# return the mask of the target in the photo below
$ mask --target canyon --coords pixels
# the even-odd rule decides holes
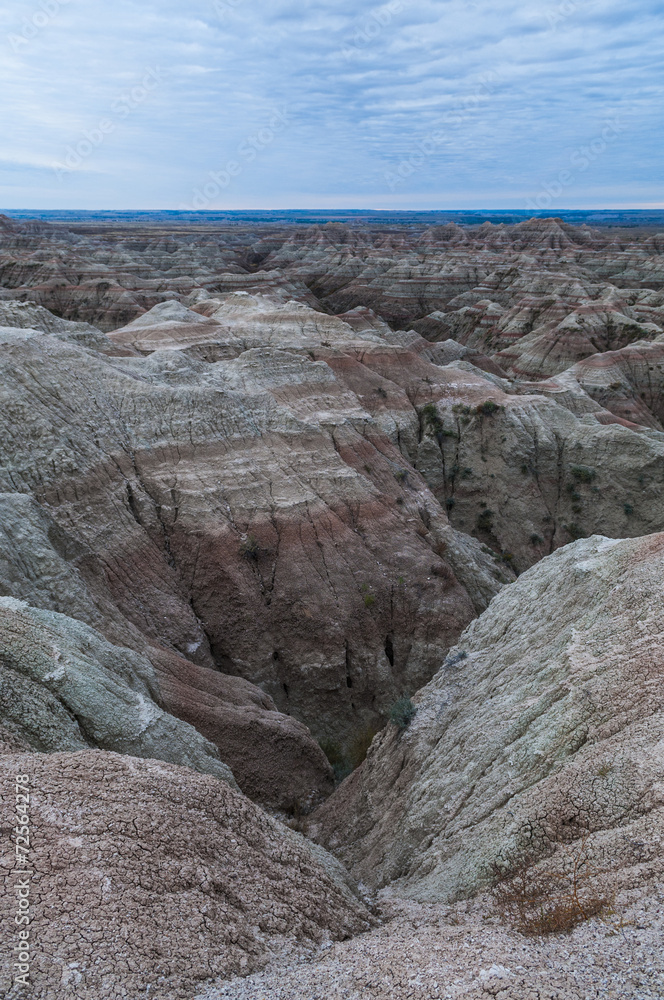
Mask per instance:
[[[35,997],[246,997],[500,997],[504,1000],[661,996],[664,970],[654,956],[663,864],[662,567],[664,532],[664,225],[573,225],[557,217],[475,225],[399,219],[316,222],[74,219],[54,222],[0,217],[0,766],[8,789],[15,773],[32,775],[36,921]],[[495,889],[527,860],[531,880],[580,856],[605,904],[571,933],[533,942],[495,915]],[[586,962],[577,976],[562,958],[563,939],[604,958],[604,979]],[[420,938],[431,942],[411,976],[409,957]],[[3,994],[15,997],[6,964],[0,971]]]

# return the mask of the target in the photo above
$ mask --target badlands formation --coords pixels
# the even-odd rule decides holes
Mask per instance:
[[[592,229],[540,218],[513,225],[452,225],[58,226],[0,218],[0,769],[2,776],[3,926],[13,930],[14,780],[19,773],[31,779],[31,996],[178,1000],[358,998],[565,1000],[664,997],[661,939],[664,808],[664,236],[656,230]],[[3,945],[0,992],[13,1000],[29,995],[13,979],[11,950]],[[568,914],[567,927],[535,927],[530,898],[541,913]]]

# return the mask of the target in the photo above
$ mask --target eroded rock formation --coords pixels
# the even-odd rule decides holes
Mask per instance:
[[[611,871],[615,886],[645,884],[660,878],[664,867],[664,829],[661,792],[663,711],[662,672],[664,534],[620,542],[596,536],[567,546],[535,566],[497,596],[487,611],[468,628],[433,680],[416,696],[417,714],[407,729],[391,724],[374,741],[365,762],[314,815],[319,835],[368,886],[391,885],[398,893],[420,901],[454,900],[492,883],[497,866],[508,867],[525,854],[548,858],[584,838],[598,865]]]
[[[31,904],[34,912],[30,994],[38,1000],[69,995],[81,1000],[158,995],[165,1000],[185,1000],[193,995],[197,983],[215,976],[251,972],[287,942],[340,940],[369,928],[375,921],[355,893],[343,868],[326,853],[277,822],[226,783],[178,766],[93,750],[48,754],[20,753],[11,743],[0,757],[0,776],[5,810],[16,773],[29,775],[31,794]],[[3,844],[2,926],[9,927],[15,913],[11,858]],[[11,959],[6,934],[0,966],[0,991],[8,1000],[25,995],[24,987],[12,985]]]

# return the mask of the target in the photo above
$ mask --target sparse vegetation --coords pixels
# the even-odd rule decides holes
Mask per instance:
[[[417,709],[409,697],[405,696],[401,698],[390,707],[389,714],[390,721],[402,730],[407,728],[410,724],[416,713]]]
[[[634,513],[634,508],[632,504],[628,502],[627,501],[624,505],[624,511],[625,515],[630,516]]]
[[[570,469],[571,474],[577,482],[587,484],[591,483],[596,477],[596,471],[592,468],[584,466],[572,466]]]
[[[480,416],[492,416],[502,408],[493,401],[487,400],[475,408],[475,413]]]
[[[404,486],[408,485],[409,479],[409,472],[404,469],[398,469],[394,474],[395,479],[399,484]]]
[[[530,543],[535,546],[542,544],[544,540],[539,534],[535,533],[530,535]]]
[[[612,908],[612,900],[601,877],[607,874],[591,864],[587,849],[587,836],[563,851],[563,856],[558,858],[556,865],[542,867],[531,854],[508,866],[507,872],[496,865],[493,872],[497,879],[492,892],[496,908],[503,918],[522,934],[532,936],[569,932],[581,923]]]
[[[374,606],[376,600],[374,595],[367,592],[364,596],[364,604],[366,608],[370,608]]]
[[[435,404],[429,403],[423,407],[421,414],[426,426],[436,438],[440,445],[445,437],[456,437],[455,432],[446,430],[436,408]]]
[[[613,763],[607,761],[602,763],[599,767],[597,771],[597,776],[602,777],[607,777],[614,769]]]

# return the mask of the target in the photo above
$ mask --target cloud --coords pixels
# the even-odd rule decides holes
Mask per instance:
[[[664,31],[661,4],[644,0],[636,10],[614,0],[515,0],[498,5],[482,0],[389,0],[385,3],[309,0],[193,0],[185,7],[170,0],[86,0],[5,0],[0,21],[1,131],[5,140],[0,167],[0,199],[5,207],[176,208],[233,162],[241,166],[209,207],[307,207],[329,203],[378,207],[467,206],[520,207],[564,168],[574,150],[593,140],[616,115],[625,124],[615,143],[566,189],[567,204],[597,205],[611,192],[612,202],[656,200],[660,166]],[[279,111],[289,122],[266,144],[255,139]],[[404,175],[392,188],[385,178],[400,171]],[[148,73],[159,79],[157,86],[145,86]]]

